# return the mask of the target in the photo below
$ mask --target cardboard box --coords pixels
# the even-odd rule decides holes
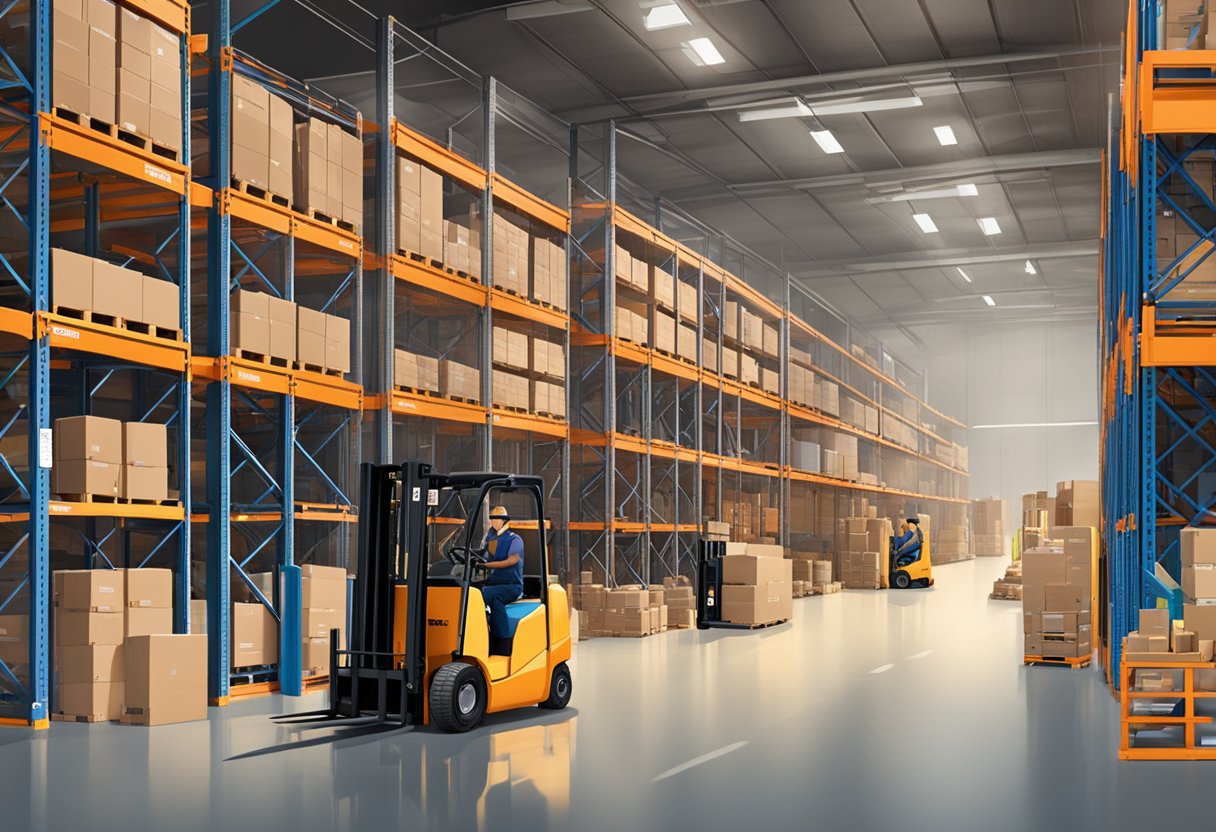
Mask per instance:
[[[232,610],[231,662],[233,668],[276,664],[278,660],[278,628],[276,620],[267,608],[260,603],[234,603]]]
[[[120,468],[119,494],[122,498],[136,500],[164,501],[169,499],[168,476],[168,467],[151,468],[125,465]]]
[[[146,608],[173,609],[173,572],[169,569],[147,567],[143,568],[123,570],[125,606],[129,608]]]
[[[324,368],[327,357],[327,314],[303,306],[297,306],[297,361],[307,367]]]
[[[143,275],[142,286],[142,322],[157,327],[170,330],[181,330],[180,290],[177,285],[169,281]]]
[[[1216,598],[1216,564],[1196,564],[1182,567],[1182,585],[1184,594],[1188,600],[1196,600]]]
[[[122,434],[122,461],[125,466],[165,468],[168,464],[168,438],[166,425],[146,422],[125,422],[121,424]]]
[[[302,643],[302,656],[301,665],[305,675],[325,675],[329,673],[331,653],[331,639],[327,636],[323,638],[305,638]]]
[[[479,402],[481,398],[480,383],[480,371],[475,367],[470,366],[448,359],[444,359],[439,362],[439,392],[444,396],[464,399],[474,402]]]
[[[326,213],[328,209],[328,172],[328,133],[325,123],[314,117],[294,127],[295,141],[294,176],[294,202],[297,209],[304,212],[314,210]],[[398,171],[398,184],[401,185],[400,162],[399,158]]]
[[[1164,609],[1142,609],[1139,613],[1139,619],[1138,632],[1143,635],[1150,636],[1168,636],[1170,628],[1169,611]],[[1204,632],[1187,624],[1185,629],[1199,633]]]
[[[192,599],[189,603],[189,633],[206,635],[208,631],[207,626],[207,601],[204,599]]]
[[[752,585],[793,580],[792,563],[787,560],[769,557],[750,555],[745,555],[725,558],[722,562],[723,584],[740,585]]]
[[[1216,639],[1216,605],[1209,605],[1199,606],[1191,604],[1184,604],[1183,610],[1184,614],[1184,627],[1186,631],[1195,632],[1198,639],[1202,641]],[[1145,611],[1141,611],[1142,620]],[[1168,618],[1168,611],[1165,616]]]
[[[294,132],[294,114],[291,104],[277,95],[268,94],[268,188],[272,193],[291,198],[294,194],[293,174],[294,164],[293,136]]]
[[[269,189],[270,103],[270,92],[262,85],[243,76],[232,73],[231,128],[232,140],[231,173],[233,180],[249,182],[258,188]]]
[[[788,580],[757,585],[731,585],[722,587],[721,612],[723,619],[734,623],[749,624],[767,623],[790,618],[792,614],[792,586]]]
[[[157,725],[205,719],[207,715],[207,639],[205,635],[156,634],[132,637],[127,643],[127,677],[123,721],[128,724]]]
[[[266,299],[269,337],[267,354],[274,358],[294,362],[297,356],[297,305],[292,301],[268,295]]]
[[[268,356],[270,348],[269,294],[239,289],[230,298],[230,346],[233,351],[240,350],[260,356]]]
[[[93,302],[92,311],[99,315],[110,316],[140,322],[144,322],[143,307],[143,287],[144,277],[141,273],[120,267],[99,259],[93,259]]]
[[[345,620],[345,611],[344,607],[333,609],[303,608],[302,615],[301,634],[304,639],[315,638],[328,638],[332,630],[336,629],[340,631],[344,630]]]
[[[124,571],[111,569],[86,569],[82,570],[58,570],[53,573],[52,581],[53,591],[53,606],[58,611],[120,613],[126,608]]]
[[[92,311],[93,297],[93,259],[89,257],[59,248],[52,248],[51,253],[52,305],[53,309],[64,308],[80,311]]]
[[[70,459],[56,461],[51,472],[51,491],[63,497],[98,496],[115,497],[119,496],[122,476],[122,464],[102,461]]]
[[[345,611],[348,605],[348,580],[345,570],[341,568],[306,565],[301,567],[302,573],[302,608],[323,609],[331,609],[341,611],[345,621]]]
[[[111,721],[121,718],[124,695],[124,682],[96,683],[95,682],[59,684],[56,700],[55,714],[85,718],[94,721]]]
[[[54,623],[55,644],[59,646],[114,645],[122,645],[124,638],[124,612],[91,612],[59,609],[55,612]]]
[[[1199,564],[1216,564],[1216,528],[1206,528],[1186,527],[1180,531],[1180,540],[1181,562],[1184,567]]]
[[[72,645],[58,647],[55,652],[55,664],[59,684],[83,684],[121,682],[125,680],[124,659],[125,650],[122,645]]]
[[[168,634],[173,632],[173,612],[171,608],[139,607],[127,607],[124,623],[124,638],[129,641],[132,637],[162,634]]]
[[[56,462],[63,460],[88,460],[118,464],[123,461],[123,423],[116,420],[93,416],[64,417],[55,420],[53,438],[53,457]]]
[[[326,358],[325,367],[330,370],[336,370],[346,374],[351,368],[350,333],[351,324],[348,319],[332,315],[326,315]]]
[[[12,668],[17,665],[25,665],[29,663],[29,656],[28,615],[13,615],[0,615],[0,659]]]

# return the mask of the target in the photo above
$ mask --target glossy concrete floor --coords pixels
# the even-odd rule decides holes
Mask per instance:
[[[986,598],[1002,562],[984,560],[939,567],[934,590],[899,593],[854,592],[796,601],[794,623],[755,633],[681,631],[642,640],[594,640],[577,647],[573,706],[561,714],[524,713],[496,719],[465,736],[401,732],[277,750],[299,738],[265,718],[276,710],[320,707],[319,695],[295,701],[275,697],[238,703],[199,723],[151,729],[57,724],[36,739],[19,730],[0,734],[0,829],[108,830],[370,830],[374,829],[511,830],[681,830],[815,829],[838,830],[1138,830],[1211,817],[1216,764],[1117,763],[1117,707],[1096,671],[1021,667],[1020,605]]]

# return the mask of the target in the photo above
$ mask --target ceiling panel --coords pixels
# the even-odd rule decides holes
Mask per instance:
[[[887,63],[895,64],[937,60],[944,57],[936,42],[935,34],[917,3],[893,3],[888,0],[853,0],[868,30],[875,39]]]
[[[820,72],[826,72],[883,65],[885,60],[848,0],[769,0],[769,4],[779,14],[810,57],[815,69]]]
[[[1001,50],[990,11],[986,3],[977,3],[972,0],[923,0],[923,5],[936,32],[949,57],[991,54]]]

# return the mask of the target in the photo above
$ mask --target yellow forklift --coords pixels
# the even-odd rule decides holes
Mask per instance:
[[[440,474],[423,462],[411,461],[398,465],[362,464],[356,577],[349,649],[340,649],[336,630],[331,635],[329,702],[326,710],[284,716],[283,722],[321,727],[434,725],[447,732],[465,732],[477,726],[486,714],[529,706],[563,709],[572,696],[570,623],[566,593],[559,583],[550,583],[543,508],[544,486],[541,477],[485,472]],[[523,597],[507,607],[513,635],[491,652],[486,606],[480,588],[486,576],[485,519],[489,505],[507,505],[525,545]]]
[[[907,518],[913,536],[901,546],[895,537],[889,538],[889,564],[890,586],[897,589],[926,588],[933,585],[930,544],[930,535],[920,529],[921,524],[928,525],[928,517],[924,515]]]

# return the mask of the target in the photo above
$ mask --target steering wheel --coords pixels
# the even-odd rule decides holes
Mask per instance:
[[[444,553],[447,560],[453,564],[463,566],[467,561],[475,566],[485,563],[486,559],[485,555],[486,551],[483,547],[479,549],[461,545],[453,545]]]

